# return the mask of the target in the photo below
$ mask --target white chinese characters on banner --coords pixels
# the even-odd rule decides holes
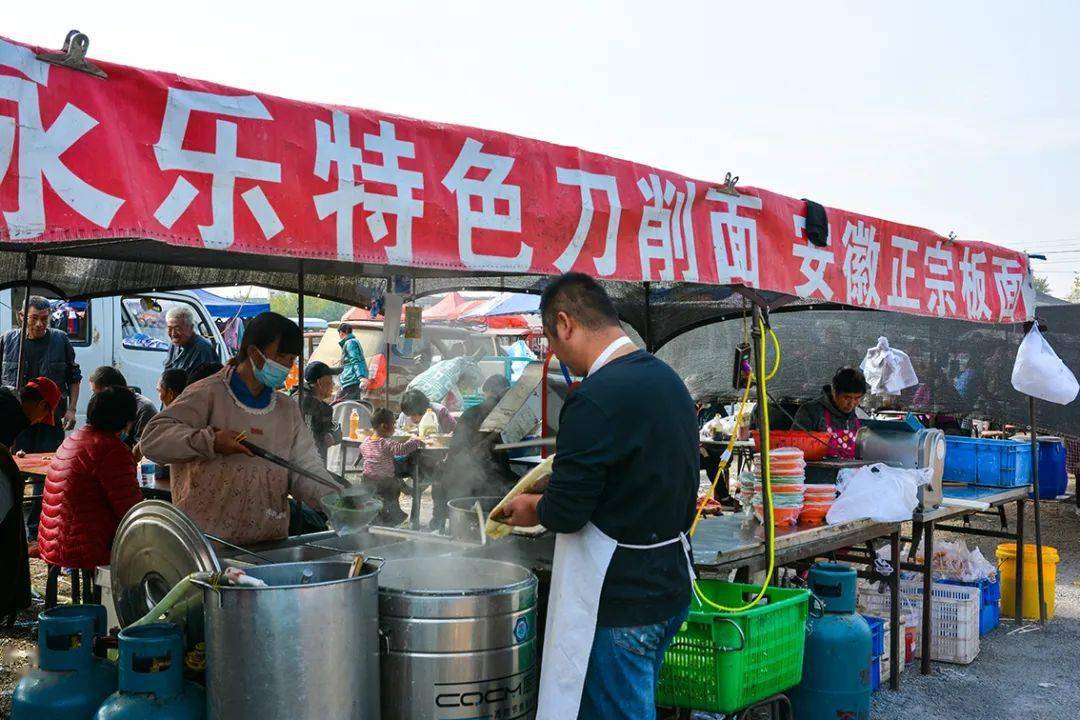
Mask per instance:
[[[521,233],[521,200],[519,186],[504,183],[514,163],[513,158],[483,152],[483,143],[467,137],[456,160],[442,181],[444,186],[455,194],[458,213],[458,241],[460,257],[464,266],[471,269],[526,271],[531,267],[532,248],[518,239],[519,249],[516,255],[508,256],[476,252],[473,243],[473,229],[479,229]],[[472,169],[487,170],[482,180],[468,176]],[[500,212],[496,200],[505,204],[505,212]],[[479,204],[478,210],[473,207],[474,198]]]
[[[48,85],[49,65],[38,60],[30,50],[0,40],[0,66],[15,70],[27,79],[10,75],[0,75],[0,98],[16,104],[17,118],[0,115],[0,183],[4,181],[14,156],[18,158],[18,208],[4,214],[11,239],[28,239],[42,235],[46,228],[44,189],[45,180],[66,205],[83,217],[101,227],[107,227],[124,201],[92,186],[77,175],[60,159],[63,154],[98,124],[97,120],[71,104],[66,104],[47,130],[42,121],[40,106],[40,88]],[[18,151],[16,156],[16,127],[18,131]]]
[[[739,215],[739,209],[762,210],[762,201],[760,197],[749,195],[730,195],[717,189],[708,189],[705,199],[725,204],[724,211],[710,211],[710,227],[718,274],[718,283],[742,282],[750,287],[758,287],[760,278],[759,254],[756,219]]]
[[[159,139],[153,148],[160,170],[177,170],[211,175],[211,224],[197,226],[204,244],[209,248],[224,249],[232,246],[235,236],[235,186],[237,178],[279,183],[281,172],[279,163],[239,156],[237,152],[238,123],[218,118],[215,123],[215,144],[212,152],[183,149],[183,145],[192,112],[202,112],[234,118],[265,120],[272,119],[262,101],[254,95],[232,96],[170,88]],[[199,191],[181,174],[153,215],[165,228],[171,228],[198,197]],[[256,185],[240,195],[257,222],[265,239],[270,240],[284,228],[281,221],[269,202],[261,186]]]
[[[1014,317],[1020,299],[1022,295],[1024,276],[1019,263],[1014,260],[994,256],[992,263],[996,268],[994,273],[995,283],[1000,303],[999,320],[1006,320]]]
[[[958,265],[961,275],[961,296],[964,302],[967,316],[974,320],[986,320],[990,318],[991,312],[986,300],[986,272],[978,267],[986,262],[986,255],[982,252],[973,252],[970,247],[965,247],[963,257]]]
[[[807,281],[794,287],[797,294],[804,298],[812,298],[816,295],[826,300],[832,300],[833,291],[824,276],[829,264],[833,263],[835,259],[831,243],[832,239],[831,226],[827,228],[827,239],[825,247],[816,246],[808,241],[804,243],[794,242],[792,249],[793,255],[801,259],[800,271]],[[793,215],[794,232],[797,239],[805,238],[806,217],[801,215]]]
[[[846,296],[849,303],[867,307],[879,306],[881,301],[877,291],[877,277],[880,253],[880,243],[876,238],[876,228],[861,221],[854,223],[847,221],[841,242],[845,249],[843,271],[847,286]]]
[[[606,196],[609,207],[603,254],[593,260],[596,271],[602,276],[611,276],[616,271],[618,230],[621,216],[621,204],[614,176],[592,173],[580,170],[556,167],[556,180],[561,184],[578,186],[580,190],[582,207],[578,225],[570,242],[554,264],[561,272],[568,272],[576,262],[587,240],[596,208],[592,192],[597,191]]]
[[[639,253],[643,280],[674,281],[676,262],[685,262],[685,268],[681,273],[681,280],[695,282],[699,276],[691,212],[696,196],[696,184],[686,180],[685,191],[679,190],[671,180],[660,180],[657,174],[651,174],[646,178],[638,178],[637,185],[645,202],[638,234]],[[653,271],[658,265],[658,272]]]
[[[379,121],[379,135],[363,134],[363,146],[352,146],[349,115],[341,111],[332,111],[332,125],[315,120],[316,154],[314,174],[324,180],[329,180],[331,165],[336,165],[338,189],[313,197],[318,217],[324,219],[333,213],[336,217],[337,254],[339,259],[352,260],[354,256],[353,217],[355,207],[360,206],[372,212],[366,221],[373,240],[379,242],[389,234],[385,219],[386,214],[395,215],[395,243],[384,245],[388,261],[405,264],[412,262],[412,241],[413,219],[423,216],[423,202],[413,196],[413,190],[422,190],[423,178],[420,172],[402,169],[399,162],[403,158],[415,159],[415,144],[397,139],[393,122]],[[395,191],[392,195],[374,192],[356,179],[354,168],[359,168],[364,181],[392,186]],[[364,150],[381,158],[381,163],[364,162],[363,155]]]
[[[911,264],[910,255],[918,251],[918,241],[894,235],[891,239],[892,247],[900,251],[900,255],[892,260],[891,292],[887,297],[887,302],[891,307],[918,310],[921,306],[919,298],[910,296],[908,282],[915,277],[915,271]]]
[[[927,246],[924,257],[926,269],[925,287],[931,292],[928,302],[928,310],[935,313],[940,317],[956,313],[956,304],[952,294],[955,290],[955,283],[952,278],[954,260],[952,253],[943,247],[943,242],[936,245]]]

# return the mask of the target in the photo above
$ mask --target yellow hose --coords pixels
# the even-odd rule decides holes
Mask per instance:
[[[766,577],[757,594],[748,604],[735,608],[725,607],[709,599],[700,588],[697,580],[692,581],[695,594],[701,603],[721,612],[732,613],[746,612],[756,606],[764,596],[775,572],[775,520],[773,516],[773,502],[771,480],[770,436],[768,406],[767,381],[775,375],[780,366],[780,346],[778,338],[772,329],[766,327],[763,320],[758,319],[762,332],[760,341],[758,369],[761,375],[759,384],[762,422],[761,432],[763,491],[763,515],[770,529],[766,534],[768,562]],[[742,421],[751,383],[748,378],[742,401],[736,414],[735,426],[719,467],[710,488],[710,497],[729,462]],[[770,373],[764,374],[766,345],[765,334],[770,334],[776,353],[775,365]],[[700,503],[689,531],[692,538],[704,509],[704,503]]]

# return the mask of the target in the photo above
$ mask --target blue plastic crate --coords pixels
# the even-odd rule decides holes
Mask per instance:
[[[1000,577],[991,582],[987,580],[975,582],[966,582],[951,580],[941,580],[942,583],[971,587],[978,587],[981,592],[980,617],[980,636],[985,635],[1000,625],[1000,600],[1001,596]]]
[[[862,618],[866,621],[870,628],[872,636],[872,656],[875,657],[881,656],[885,651],[885,644],[884,646],[886,621],[882,618],[862,614]]]
[[[1011,440],[978,439],[959,436],[946,436],[946,452],[943,477],[943,481],[1001,487],[1015,487],[1028,485],[1030,481],[1031,463],[1031,449],[1029,444]]]
[[[871,663],[871,683],[872,691],[875,692],[881,687],[881,673],[883,658],[880,656],[873,656]]]

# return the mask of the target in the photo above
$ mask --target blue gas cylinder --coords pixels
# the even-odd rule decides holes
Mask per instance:
[[[872,633],[866,621],[855,612],[857,575],[851,567],[836,563],[816,563],[809,572],[809,588],[819,602],[822,616],[809,619],[804,658],[802,683],[789,693],[795,720],[869,720],[871,703]]]
[[[119,690],[108,698],[94,716],[95,720],[142,720],[147,717],[162,720],[200,720],[206,716],[206,700],[204,688],[183,679],[184,647],[182,632],[178,626],[170,623],[154,623],[125,629],[119,633]]]
[[[93,655],[94,638],[107,633],[107,610],[101,605],[67,605],[50,608],[39,615],[38,643],[39,667],[29,672],[15,687],[12,703],[12,720],[55,720],[59,718],[74,720],[91,720],[102,701],[117,689],[117,673],[114,665]]]

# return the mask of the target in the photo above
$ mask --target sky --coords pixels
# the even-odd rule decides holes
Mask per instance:
[[[90,56],[296,99],[369,108],[426,119],[478,126],[576,146],[708,180],[721,180],[729,170],[751,185],[849,210],[1048,256],[1033,267],[1063,297],[1080,274],[1080,82],[1080,3],[1074,2],[784,2],[665,2],[553,0],[543,3],[394,0],[377,3],[330,0],[300,3],[187,0],[174,4],[138,2],[40,3],[11,0],[4,9],[0,36],[57,48],[70,28],[90,35]]]

